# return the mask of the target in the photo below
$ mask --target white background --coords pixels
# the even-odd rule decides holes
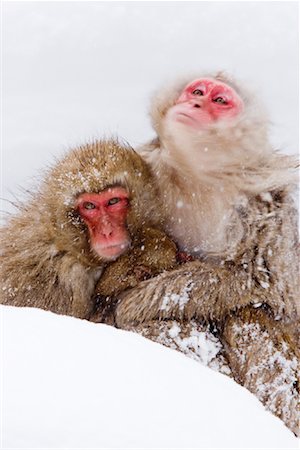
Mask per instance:
[[[2,197],[12,199],[14,194],[19,195],[19,186],[34,186],[33,177],[38,176],[43,168],[70,147],[92,138],[118,134],[135,146],[153,137],[147,111],[150,96],[159,85],[183,73],[216,69],[226,70],[255,88],[267,105],[272,123],[271,134],[274,145],[290,153],[298,152],[298,127],[297,4],[286,2],[121,2],[83,2],[51,3],[3,2],[2,35],[2,77],[3,85],[2,158],[3,168]],[[2,395],[2,431],[3,445],[25,448],[93,447],[182,448],[226,447],[230,448],[267,447],[297,448],[297,442],[279,420],[264,412],[254,397],[221,375],[213,373],[181,355],[132,335],[103,326],[55,316],[50,313],[4,308],[2,323],[2,373],[4,380]],[[4,201],[2,209],[10,210],[9,205]]]
[[[8,190],[17,193],[16,185],[25,186],[33,185],[28,181],[46,164],[53,161],[53,155],[59,155],[68,148],[92,138],[117,134],[135,146],[153,137],[147,112],[150,96],[161,84],[183,73],[192,71],[225,70],[254,87],[265,102],[270,113],[272,139],[276,147],[291,153],[298,153],[298,5],[294,2],[85,2],[3,2],[3,72],[3,132],[2,147],[4,174],[2,197],[12,198]]]

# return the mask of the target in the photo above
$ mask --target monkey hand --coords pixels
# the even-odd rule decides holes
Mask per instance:
[[[165,270],[170,269],[176,266],[176,246],[164,233],[156,229],[146,228],[141,231],[141,234],[136,236],[133,242],[133,246],[128,253],[120,257],[114,262],[109,264],[104,271],[96,287],[95,293],[99,295],[112,297],[127,289],[135,287],[140,282],[155,276]]]
[[[143,281],[149,279],[153,276],[153,274],[150,268],[144,265],[138,265],[133,268],[133,272],[137,281]]]
[[[130,256],[126,254],[120,257],[114,262],[110,263],[105,269],[102,274],[96,286],[95,293],[96,297],[112,297],[126,289],[135,286],[134,280],[130,273]]]
[[[140,234],[136,236],[133,249],[131,254],[136,266],[142,266],[146,267],[148,271],[151,270],[151,275],[154,276],[165,270],[169,270],[175,268],[177,264],[176,253],[177,255],[177,248],[174,242],[163,232],[157,229],[148,227],[141,230]]]
[[[184,263],[189,261],[193,261],[196,259],[193,256],[187,253],[182,251],[178,251],[176,256],[178,263]]]

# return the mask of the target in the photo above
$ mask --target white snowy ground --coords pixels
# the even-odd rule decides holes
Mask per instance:
[[[2,70],[3,87],[2,156],[2,198],[12,200],[20,187],[31,187],[43,168],[70,147],[92,138],[118,134],[135,146],[153,137],[146,111],[150,96],[160,84],[182,73],[214,69],[224,69],[250,84],[261,95],[269,110],[272,124],[271,138],[275,146],[289,153],[298,152],[298,6],[295,2],[3,2],[2,7]],[[1,448],[86,448],[90,447],[181,448],[297,448],[298,442],[279,420],[267,413],[253,396],[230,380],[177,353],[132,334],[106,327],[30,309],[1,308],[1,374],[3,378],[1,393]],[[0,209],[11,212],[12,207],[4,201]]]
[[[254,396],[228,378],[207,368],[175,351],[163,347],[134,334],[103,325],[61,316],[35,309],[6,307],[2,306],[0,310],[2,328],[3,350],[2,361],[3,367],[2,448],[36,448],[118,448],[122,449],[167,448],[171,449],[228,448],[232,449],[255,448],[298,448],[297,440],[281,421],[267,412]]]

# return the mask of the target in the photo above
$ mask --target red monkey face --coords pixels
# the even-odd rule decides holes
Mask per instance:
[[[76,208],[81,218],[87,226],[89,234],[91,247],[94,252],[103,259],[107,261],[116,259],[128,249],[131,243],[130,237],[126,225],[126,219],[129,207],[129,196],[126,190],[121,187],[112,187],[100,193],[84,193],[79,196],[76,203]]]
[[[169,118],[173,121],[182,123],[189,127],[196,129],[203,129],[220,121],[234,119],[243,111],[243,102],[233,88],[222,82],[217,80],[206,78],[194,80],[186,86],[177,100],[175,105],[171,107],[168,113]]]

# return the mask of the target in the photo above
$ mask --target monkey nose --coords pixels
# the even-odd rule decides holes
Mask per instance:
[[[103,227],[102,232],[103,236],[106,238],[108,238],[112,236],[113,232],[114,231],[110,228],[108,228],[104,229]]]
[[[99,227],[99,235],[100,233],[103,237],[108,238],[112,236],[113,232],[113,228],[110,223],[104,223],[102,222]]]

